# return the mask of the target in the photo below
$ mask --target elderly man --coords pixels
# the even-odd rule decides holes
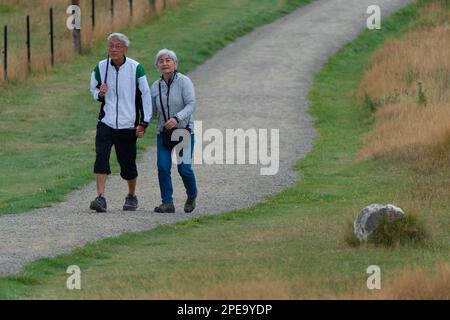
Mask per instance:
[[[91,78],[91,92],[95,100],[101,102],[96,134],[96,158],[94,168],[98,195],[90,205],[90,209],[100,212],[106,212],[107,208],[105,193],[107,175],[111,173],[109,161],[112,146],[114,145],[120,168],[120,175],[128,183],[128,192],[123,209],[133,211],[138,208],[138,201],[135,192],[138,173],[136,165],[136,144],[137,138],[142,138],[152,116],[152,101],[149,87],[143,67],[136,61],[126,56],[128,51],[129,41],[125,35],[118,33],[112,33],[107,37],[108,53],[108,58],[99,62],[92,73]]]

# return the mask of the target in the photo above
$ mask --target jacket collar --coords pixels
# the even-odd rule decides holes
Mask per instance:
[[[169,80],[169,84],[172,84],[178,77],[178,71],[176,68],[170,79]],[[163,75],[161,75],[160,80],[161,82],[162,80],[165,84],[165,81]]]
[[[113,62],[111,58],[109,58],[110,64],[111,66],[115,67],[115,64],[114,66]],[[120,66],[122,66],[126,63],[127,59],[126,55],[125,57],[124,55],[124,61],[122,65]]]

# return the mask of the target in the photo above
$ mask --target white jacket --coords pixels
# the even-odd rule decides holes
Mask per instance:
[[[113,65],[111,59],[107,59],[100,61],[93,71],[91,76],[90,89],[94,99],[102,102],[99,115],[99,120],[113,129],[130,129],[135,128],[140,124],[146,128],[152,116],[152,101],[149,87],[143,67],[135,60],[125,57],[125,61],[118,69]],[[99,89],[101,84],[106,82],[108,84],[108,89],[104,98],[99,98]],[[106,68],[108,71],[106,81],[105,80]],[[109,60],[109,64],[108,68],[106,67]]]

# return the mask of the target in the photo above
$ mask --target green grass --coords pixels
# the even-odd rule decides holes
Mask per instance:
[[[16,12],[19,9],[15,6],[6,4],[0,4],[0,17],[4,18],[2,17],[8,15],[9,15]]]
[[[361,137],[371,126],[370,112],[357,104],[354,95],[364,69],[373,52],[390,36],[402,35],[416,15],[417,6],[413,4],[383,23],[383,30],[367,32],[336,54],[316,76],[316,81],[310,94],[311,111],[315,117],[318,133],[313,150],[296,167],[301,170],[303,177],[295,186],[269,199],[261,205],[216,216],[203,217],[135,234],[126,234],[77,249],[70,254],[31,263],[17,276],[0,278],[0,297],[5,298],[186,298],[237,297],[241,291],[251,290],[244,298],[271,297],[307,298],[339,295],[352,290],[364,290],[367,278],[366,270],[369,265],[380,265],[382,272],[382,286],[388,286],[390,281],[402,268],[417,265],[432,270],[438,260],[448,261],[449,235],[448,199],[446,203],[427,202],[417,209],[432,233],[432,241],[426,246],[406,245],[393,249],[371,246],[349,247],[344,240],[347,221],[366,205],[373,202],[387,203],[392,202],[409,212],[411,187],[408,183],[411,173],[399,166],[372,161],[355,162],[355,154],[361,145]],[[73,292],[66,289],[66,268],[73,264],[80,266],[82,273],[82,290]]]
[[[51,72],[30,78],[26,82],[14,83],[0,89],[0,183],[0,214],[21,212],[34,208],[47,206],[56,201],[62,201],[67,193],[84,185],[93,179],[93,163],[95,155],[94,140],[99,105],[93,101],[88,90],[90,74],[96,63],[105,58],[106,50],[103,43],[90,54],[77,57],[70,63],[57,65]],[[158,77],[153,65],[153,57],[160,48],[167,47],[176,51],[180,59],[180,71],[185,73],[190,71],[228,43],[257,26],[271,21],[309,1],[305,0],[224,0],[220,1],[204,0],[193,0],[172,8],[143,27],[129,29],[125,31],[131,41],[129,55],[142,63],[149,76],[150,84]],[[154,121],[144,141],[139,141],[139,154],[147,146],[154,143]],[[118,173],[118,166],[112,161],[114,173]]]

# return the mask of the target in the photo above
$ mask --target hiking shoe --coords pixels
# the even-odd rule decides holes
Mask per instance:
[[[134,195],[128,194],[126,198],[125,197],[125,202],[123,208],[124,211],[136,211],[136,210],[138,207],[138,200],[136,196]]]
[[[195,209],[196,205],[196,197],[188,197],[186,201],[184,206],[184,210],[186,213],[190,213]]]
[[[91,210],[95,210],[97,212],[105,212],[107,211],[107,207],[106,200],[102,195],[100,195],[94,199],[95,200],[91,202],[90,207]]]
[[[173,203],[169,203],[163,202],[163,203],[156,207],[155,206],[154,212],[159,213],[175,213],[175,208]]]

